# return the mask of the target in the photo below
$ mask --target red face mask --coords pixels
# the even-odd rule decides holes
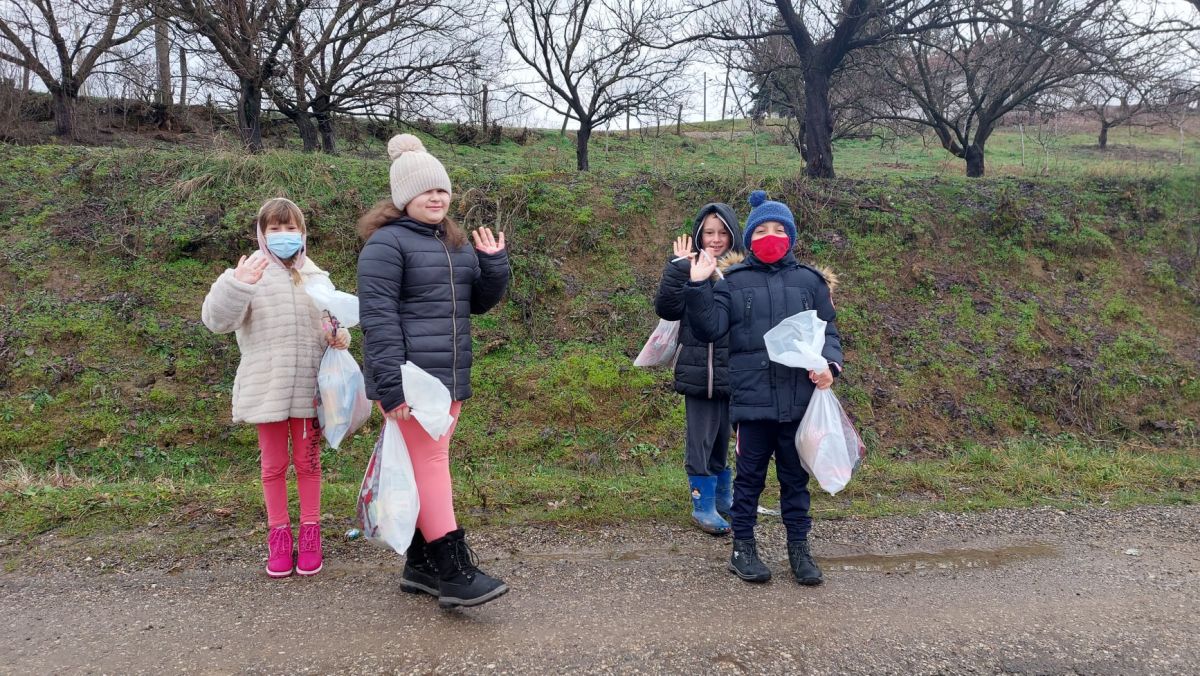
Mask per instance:
[[[789,237],[782,235],[769,235],[751,241],[751,250],[758,259],[767,264],[772,264],[783,258],[789,250]]]

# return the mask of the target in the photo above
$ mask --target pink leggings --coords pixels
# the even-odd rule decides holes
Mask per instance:
[[[320,457],[322,436],[314,418],[289,418],[288,420],[257,425],[261,455],[261,474],[269,528],[290,524],[286,476],[289,463],[289,432],[293,451],[291,459],[295,466],[297,488],[300,504],[300,522],[305,523],[315,523],[320,521],[321,466]]]
[[[458,421],[462,402],[454,401],[449,411],[455,420],[448,431],[439,440],[433,440],[415,418],[406,421],[397,420],[412,463],[420,504],[417,520],[417,526],[426,541],[433,541],[457,529],[454,511],[449,460],[449,445]]]

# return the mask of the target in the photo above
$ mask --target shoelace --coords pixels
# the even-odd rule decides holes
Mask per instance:
[[[290,555],[291,551],[291,538],[290,529],[285,527],[274,528],[269,535],[269,548],[272,556],[276,556],[286,554]]]
[[[318,551],[319,535],[319,525],[310,525],[302,526],[300,530],[300,551],[309,552]]]
[[[454,557],[459,569],[463,573],[469,578],[473,578],[475,574],[479,572],[477,565],[478,560],[474,552],[464,540],[459,540],[454,549]]]

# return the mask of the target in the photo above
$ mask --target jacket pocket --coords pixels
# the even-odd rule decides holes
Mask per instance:
[[[769,374],[770,363],[765,351],[754,352],[731,355],[729,365],[729,375],[731,394],[734,405],[745,406],[767,406],[772,404],[772,398]]]

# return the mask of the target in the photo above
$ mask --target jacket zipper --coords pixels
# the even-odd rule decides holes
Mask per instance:
[[[711,341],[708,345],[708,398],[713,399],[714,373],[713,361],[714,357],[714,345]]]
[[[435,231],[435,237],[441,244],[447,256],[450,276],[450,286],[452,302],[452,314],[451,318],[452,326],[452,381],[453,387],[452,398],[457,396],[457,358],[458,354],[457,347],[457,306],[455,284],[452,258],[448,249],[445,243]]]

